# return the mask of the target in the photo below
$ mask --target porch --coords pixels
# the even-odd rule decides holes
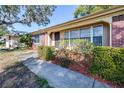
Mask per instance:
[[[95,23],[87,25],[77,27],[64,30],[62,30],[54,32],[48,33],[48,45],[51,46],[55,46],[57,48],[61,48],[63,46],[72,46],[76,44],[73,42],[80,40],[80,41],[85,39],[93,43],[95,44],[93,45],[102,46],[109,46],[111,45],[110,42],[111,44],[110,39],[110,24],[107,22],[99,22]]]

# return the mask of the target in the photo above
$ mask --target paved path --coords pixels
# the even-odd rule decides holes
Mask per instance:
[[[37,56],[35,55],[31,55],[29,56],[27,56],[27,59],[25,55],[25,59],[22,59],[26,61],[24,61],[24,65],[25,65],[33,72],[37,75],[42,78],[44,78],[48,81],[50,86],[60,88],[90,88],[94,87],[95,88],[106,88],[111,87],[107,85],[99,82],[95,80],[91,79],[90,78],[85,76],[81,74],[65,68],[63,68],[57,65],[51,63],[45,62],[41,60],[38,60],[33,57],[30,57],[33,56]]]

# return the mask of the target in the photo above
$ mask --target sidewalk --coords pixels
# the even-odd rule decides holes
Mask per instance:
[[[51,63],[45,62],[41,60],[38,60],[32,57],[29,58],[27,58],[24,62],[25,67],[26,66],[33,72],[37,75],[42,78],[44,78],[48,81],[50,86],[58,88],[107,88],[111,87],[107,85],[99,82],[95,80],[91,79],[90,78],[85,76],[81,74],[70,70],[65,68],[63,68],[57,65]]]

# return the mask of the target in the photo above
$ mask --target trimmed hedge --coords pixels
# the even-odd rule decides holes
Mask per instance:
[[[45,60],[49,60],[53,58],[53,55],[54,47],[46,46],[39,46],[38,49],[38,57],[39,57]]]
[[[94,48],[93,53],[93,61],[88,69],[88,71],[90,71],[93,75],[97,75],[106,80],[109,80],[115,83],[119,84],[124,82],[124,48],[115,48],[107,47],[101,46],[103,47],[97,46],[99,47]]]

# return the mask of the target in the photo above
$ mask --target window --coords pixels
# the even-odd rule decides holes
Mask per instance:
[[[64,44],[65,46],[69,46],[69,32],[65,32],[64,35]]]
[[[103,28],[100,24],[100,26],[94,26],[93,29],[93,43],[98,46],[102,46],[102,34],[103,30],[102,32]]]
[[[72,30],[74,31],[70,31],[70,44],[71,46],[75,46],[77,41],[80,39],[80,30]]]
[[[102,46],[102,40],[103,30],[103,26],[101,25],[96,25],[98,26],[93,26],[93,31],[92,33],[91,27],[78,30],[74,30],[69,32],[65,32],[64,34],[64,38],[67,46],[69,45],[69,41],[71,46],[77,45],[76,44],[76,42],[80,39],[86,39],[90,41],[91,42],[92,41],[95,45],[100,46]]]
[[[81,39],[86,39],[90,41],[90,28],[84,28],[86,29],[81,29],[80,36]]]
[[[69,32],[65,32],[64,35],[64,39],[69,39]]]
[[[76,39],[80,38],[80,30],[73,30],[75,31],[71,31],[70,34],[70,38],[72,39]]]
[[[122,21],[124,20],[124,14],[116,16],[111,17],[113,18],[112,19],[113,22]]]
[[[39,43],[39,35],[36,35],[32,37],[33,41],[33,43]]]

